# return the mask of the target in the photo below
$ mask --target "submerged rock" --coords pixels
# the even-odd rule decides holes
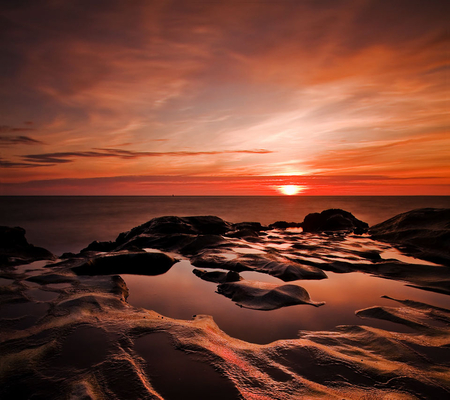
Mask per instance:
[[[404,246],[402,249],[413,256],[450,266],[450,209],[422,208],[403,213],[374,226],[370,227],[370,235],[375,239]]]
[[[26,230],[20,227],[14,227],[0,226],[0,267],[19,265],[19,264],[28,263],[39,260],[50,260],[56,258],[51,252],[43,248],[29,244],[25,236]]]
[[[345,231],[354,231],[358,233],[366,232],[369,227],[368,224],[358,219],[348,212],[340,209],[329,209],[323,211],[320,213],[312,213],[307,215],[301,225],[304,232],[313,232],[336,231],[344,230]]]
[[[294,284],[283,284],[279,285],[265,282],[243,280],[238,282],[226,283],[218,285],[218,293],[230,298],[240,306],[242,307],[260,310],[272,310],[284,307],[301,304],[309,304],[318,307],[326,303],[322,302],[312,302],[308,293],[304,288]]]

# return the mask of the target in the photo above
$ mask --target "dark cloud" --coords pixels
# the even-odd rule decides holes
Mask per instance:
[[[0,146],[5,145],[28,144],[27,145],[43,144],[42,143],[42,142],[27,136],[18,136],[12,137],[4,136],[0,136]]]
[[[173,156],[177,157],[190,156],[216,155],[227,154],[269,154],[274,152],[272,151],[264,149],[242,150],[207,151],[184,151],[162,152],[142,152],[119,149],[112,149],[100,148],[93,151],[73,152],[63,152],[25,155],[21,158],[27,163],[34,163],[35,166],[42,165],[54,165],[72,162],[76,159],[83,158],[109,158],[132,159],[147,157],[152,157]]]
[[[0,133],[5,133],[18,132],[22,132],[33,131],[36,129],[32,128],[26,128],[14,127],[6,125],[2,125],[1,127],[0,125]]]
[[[34,167],[37,165],[36,164],[24,162],[13,162],[0,158],[0,168],[29,168]]]

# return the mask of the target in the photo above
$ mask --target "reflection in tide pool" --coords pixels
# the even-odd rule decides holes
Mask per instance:
[[[450,297],[444,295],[409,287],[400,282],[383,279],[360,273],[336,274],[327,271],[328,279],[317,281],[301,281],[300,285],[308,291],[313,301],[326,301],[325,305],[318,308],[305,305],[293,306],[271,311],[258,311],[238,307],[229,299],[216,293],[216,284],[202,280],[192,273],[194,267],[187,261],[181,261],[173,266],[166,274],[155,276],[122,275],[130,291],[128,302],[134,306],[156,311],[164,316],[180,319],[189,319],[196,314],[212,315],[219,327],[230,336],[255,343],[267,343],[280,339],[297,338],[299,330],[328,330],[340,325],[367,325],[392,331],[407,332],[412,330],[401,325],[389,322],[367,319],[363,320],[355,316],[355,311],[363,308],[375,306],[399,306],[396,302],[380,297],[385,295],[399,299],[408,299],[427,303],[436,306],[450,308]],[[254,272],[244,272],[240,274],[244,279],[283,283],[271,276]]]

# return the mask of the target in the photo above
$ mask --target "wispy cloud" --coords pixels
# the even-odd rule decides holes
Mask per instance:
[[[49,153],[24,155],[22,158],[26,163],[27,166],[32,165],[38,166],[43,165],[47,166],[72,162],[77,159],[84,158],[109,158],[132,159],[147,157],[163,157],[167,156],[172,157],[212,156],[226,154],[269,154],[274,152],[264,149],[240,150],[206,151],[181,151],[159,152],[144,152],[119,149],[105,149],[99,148],[92,151],[71,152]]]
[[[12,136],[14,137],[8,136],[0,136],[0,146],[5,145],[9,145],[24,144],[29,145],[44,144],[41,141],[31,138],[27,136]]]
[[[28,128],[14,127],[6,125],[2,125],[1,127],[0,125],[0,133],[7,133],[14,132],[12,133],[18,132],[22,132],[33,131],[36,129],[32,128]]]

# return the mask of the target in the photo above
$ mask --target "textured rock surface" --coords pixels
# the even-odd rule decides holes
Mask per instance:
[[[443,209],[426,208],[422,209],[418,209],[403,213],[370,228],[370,233],[374,239],[385,241],[403,246],[403,250],[416,257],[445,264],[450,267],[450,209]]]
[[[450,271],[445,265],[423,264],[366,235],[306,233],[288,227],[266,230],[256,224],[233,225],[212,217],[167,217],[151,221],[120,235],[115,242],[93,243],[81,253],[38,270],[13,267],[0,269],[0,399],[35,399],[115,399],[138,398],[149,399],[207,397],[216,389],[227,399],[297,400],[303,398],[352,399],[442,399],[450,398],[450,310],[409,299],[385,298],[392,301],[392,306],[371,305],[361,310],[354,310],[364,325],[373,320],[390,321],[405,327],[410,333],[394,332],[368,326],[340,326],[328,331],[300,331],[298,337],[261,345],[231,338],[217,326],[212,316],[198,315],[191,320],[173,319],[150,310],[136,309],[126,302],[129,292],[124,280],[114,273],[151,273],[171,267],[175,255],[144,251],[148,247],[171,250],[197,264],[222,270],[195,270],[197,277],[219,284],[218,290],[242,306],[265,310],[301,303],[311,304],[308,294],[297,281],[286,285],[282,280],[326,278],[324,269],[343,273],[359,271],[405,282],[450,295]],[[408,215],[399,216],[372,230],[372,234],[389,235],[382,238],[420,249],[410,254],[423,256],[423,251],[440,252],[443,261],[450,251],[445,244],[446,212],[435,219],[418,218],[418,215],[437,215],[433,210]],[[281,279],[277,285],[243,279],[236,271],[250,271],[277,276]],[[51,297],[43,302],[29,297],[29,290],[39,290]],[[442,231],[434,243],[419,240],[430,236],[430,232]],[[258,235],[232,235],[247,230]],[[20,231],[13,241],[20,243]],[[299,305],[315,311],[320,309]]]
[[[306,304],[318,307],[324,304],[323,302],[315,302],[311,301],[309,294],[304,288],[295,284],[280,284],[280,285],[263,282],[253,281],[241,281],[239,282],[223,283],[218,286],[218,293],[230,298],[239,306],[259,310],[273,310],[283,307],[301,304]]]

